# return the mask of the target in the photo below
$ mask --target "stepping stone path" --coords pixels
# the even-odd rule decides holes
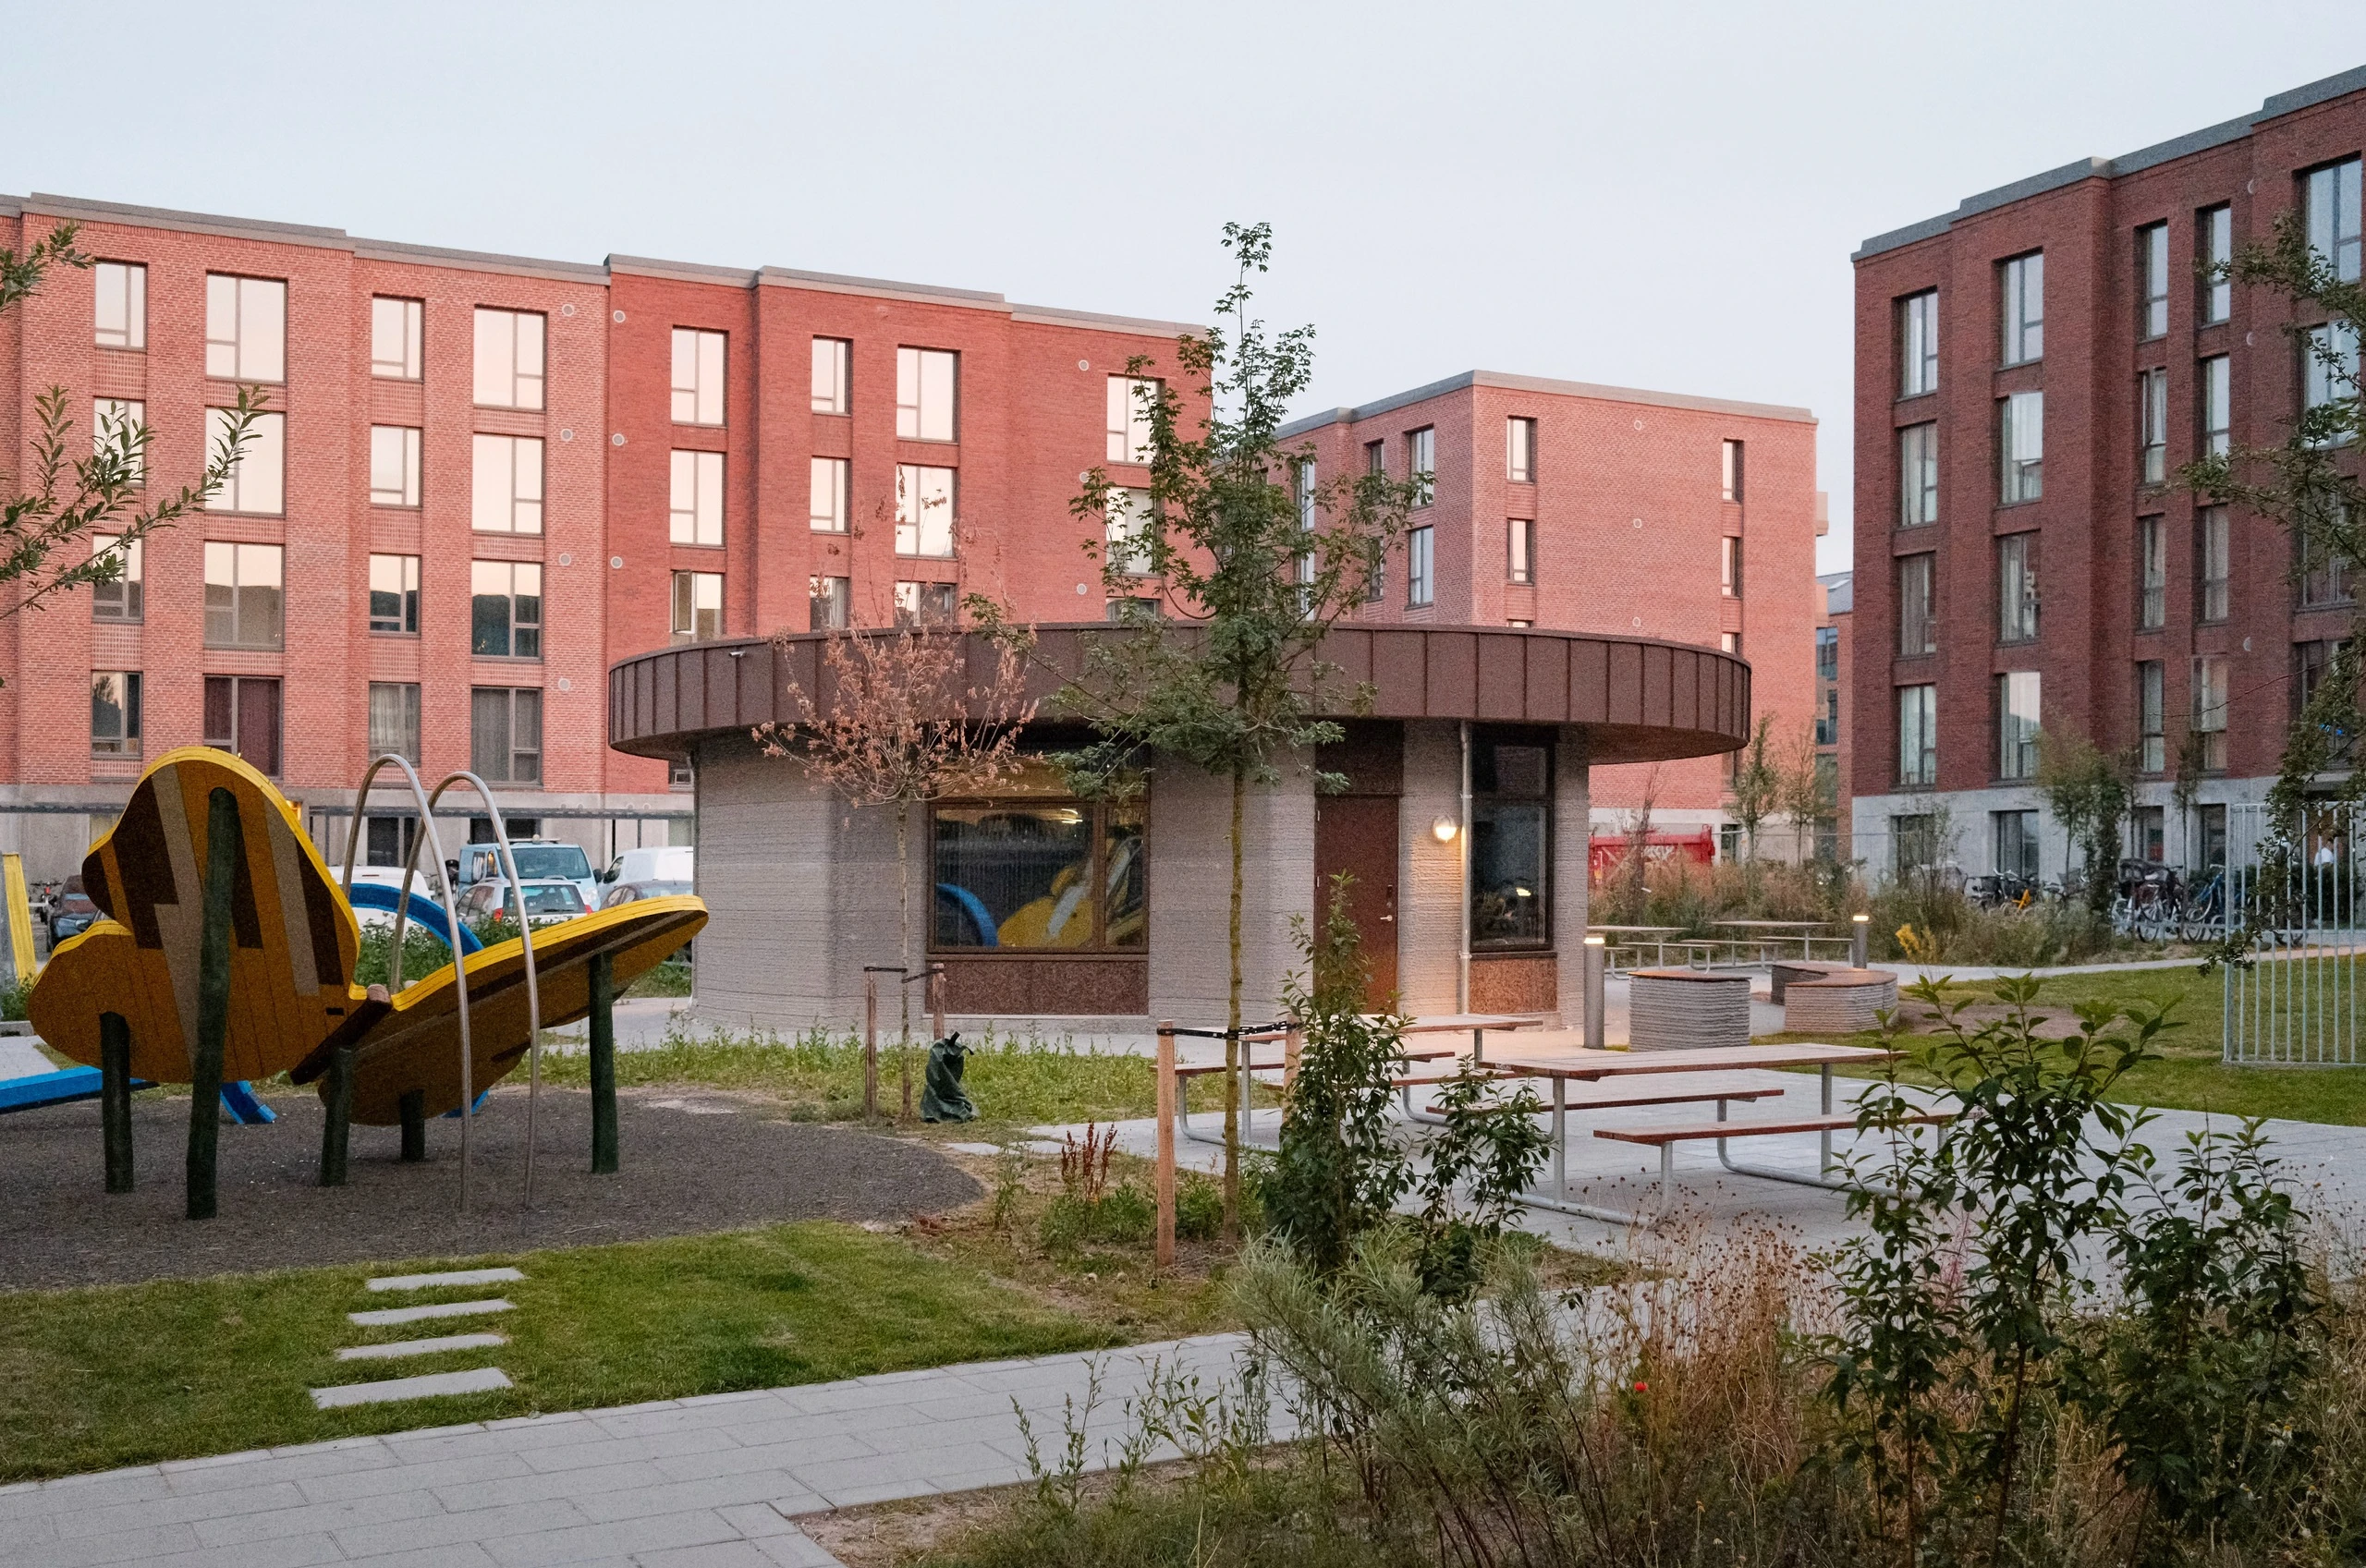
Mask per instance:
[[[498,1367],[484,1367],[315,1388],[310,1391],[316,1408],[324,1410],[364,1404],[496,1391],[513,1386],[509,1376]],[[335,1354],[338,1361],[381,1360],[498,1346],[508,1343],[506,1334],[473,1332],[340,1348]],[[360,1327],[376,1327],[434,1319],[479,1316],[514,1310],[514,1304],[505,1298],[495,1297],[348,1312],[348,1321]],[[375,1278],[365,1282],[371,1293],[489,1285],[522,1281],[524,1276],[515,1268],[497,1268]]]

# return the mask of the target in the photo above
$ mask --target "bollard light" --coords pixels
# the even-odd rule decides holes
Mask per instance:
[[[1852,967],[1862,969],[1868,964],[1870,917],[1869,913],[1859,913],[1852,916],[1851,956]]]
[[[1606,939],[1600,935],[1588,935],[1583,940],[1583,1044],[1588,1049],[1603,1049],[1605,1045],[1605,1003]]]

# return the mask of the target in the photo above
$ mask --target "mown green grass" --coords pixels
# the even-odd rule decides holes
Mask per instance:
[[[930,1256],[903,1239],[819,1222],[681,1238],[498,1257],[318,1269],[57,1291],[0,1293],[0,1482],[426,1426],[832,1380],[892,1370],[1095,1347],[1115,1342],[1106,1327],[1032,1299],[974,1268]],[[322,1412],[311,1407],[310,1387],[498,1365],[518,1385],[507,1392]],[[508,1334],[507,1346],[390,1361],[337,1363],[336,1347],[484,1330]],[[509,1313],[369,1329],[346,1322],[348,1311],[497,1295],[517,1304]],[[502,1286],[395,1294],[368,1293],[367,1277],[503,1264],[519,1267],[525,1281]]]
[[[2158,1057],[2135,1066],[2116,1084],[2112,1098],[2123,1102],[2239,1117],[2283,1118],[2335,1124],[2366,1125],[2366,1068],[2232,1066],[2222,1061],[2223,975],[2201,975],[2198,964],[2168,968],[2060,975],[2043,979],[2037,1000],[2041,1007],[2067,1007],[2092,1001],[2117,1006],[2146,1002],[2169,1005],[2176,1026],[2157,1039]],[[1979,1003],[1997,1001],[1994,982],[1954,982],[1945,989],[1950,999]],[[1841,1044],[1879,1044],[1875,1034],[1849,1036]],[[1935,1035],[1908,1036],[1917,1048],[1935,1042]],[[2366,982],[2366,965],[2360,965],[2359,978]]]

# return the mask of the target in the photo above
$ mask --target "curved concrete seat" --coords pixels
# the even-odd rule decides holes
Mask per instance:
[[[1750,977],[1743,972],[1716,972],[1689,969],[1647,969],[1629,972],[1629,1048],[1636,1051],[1677,1050],[1749,1044]]]
[[[1777,959],[1770,965],[1771,978],[1770,999],[1778,1005],[1784,1004],[1787,986],[1835,975],[1849,973],[1852,966],[1846,962]]]
[[[1789,981],[1786,995],[1786,1027],[1788,1032],[1856,1033],[1878,1027],[1877,1013],[1897,1005],[1897,978],[1891,972],[1842,966],[1835,972]]]

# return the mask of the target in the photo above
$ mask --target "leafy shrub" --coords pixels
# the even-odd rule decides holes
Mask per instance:
[[[1047,1253],[1067,1254],[1088,1243],[1139,1246],[1152,1240],[1157,1218],[1154,1199],[1130,1180],[1109,1187],[1097,1197],[1088,1197],[1075,1192],[1064,1192],[1051,1201],[1041,1222],[1040,1238]]]
[[[1183,1173],[1179,1177],[1177,1195],[1176,1230],[1178,1240],[1213,1241],[1220,1233],[1222,1218],[1222,1190],[1220,1183],[1200,1173]],[[1248,1210],[1257,1206],[1251,1197],[1252,1184],[1244,1180],[1244,1227],[1249,1229]]]

